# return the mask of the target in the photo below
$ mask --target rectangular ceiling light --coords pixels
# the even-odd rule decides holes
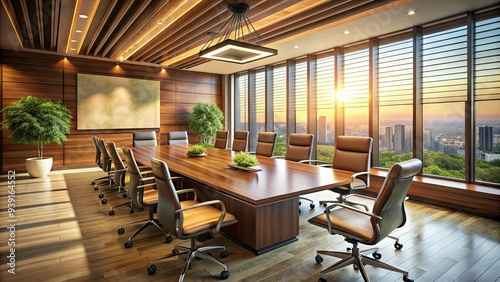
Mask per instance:
[[[222,61],[242,64],[246,63],[267,57],[277,55],[277,50],[265,47],[258,45],[251,44],[244,42],[227,39],[222,42],[210,47],[200,51],[199,55],[203,58]]]

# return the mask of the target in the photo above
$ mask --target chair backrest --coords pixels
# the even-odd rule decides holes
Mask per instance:
[[[129,183],[127,187],[127,192],[131,200],[136,204],[143,206],[143,189],[138,190],[137,188],[140,184],[141,180],[143,177],[134,156],[132,149],[127,147],[123,147],[122,149],[125,160],[127,164],[127,171],[129,174]]]
[[[371,156],[373,139],[370,137],[348,136],[338,136],[336,140],[335,149],[332,165],[333,168],[338,169],[346,170],[354,172],[369,172],[370,170]],[[370,179],[369,175],[362,175],[358,176],[364,180],[368,188],[370,185]]]
[[[218,130],[216,133],[216,137],[214,145],[215,149],[216,148],[226,149],[227,147],[228,133],[230,133],[226,130]]]
[[[133,147],[146,146],[157,146],[156,133],[155,131],[149,131],[147,132],[133,132]]]
[[[406,221],[406,215],[404,207],[404,202],[407,195],[414,176],[421,170],[422,164],[420,160],[415,158],[410,160],[394,164],[390,169],[383,183],[380,191],[373,205],[372,213],[373,213],[382,217],[379,223],[379,228],[374,228],[374,230],[379,230],[379,235],[374,237],[375,241],[379,241],[386,237],[395,229],[404,225]],[[375,224],[375,220],[372,220],[372,224]]]
[[[171,131],[173,132],[168,132],[168,136],[167,134],[168,139],[168,143],[169,145],[176,144],[189,144],[187,132],[185,131]]]
[[[99,148],[101,154],[102,160],[102,167],[103,171],[107,172],[111,170],[111,167],[112,161],[107,149],[103,138],[98,138],[98,142]]]
[[[261,155],[270,157],[273,156],[277,137],[277,134],[274,132],[258,132],[258,137],[255,154],[257,155]]]
[[[95,163],[101,168],[102,168],[101,157],[101,153],[99,147],[98,138],[96,136],[92,136],[92,143],[95,150]]]
[[[311,159],[314,135],[310,134],[298,133],[292,133],[289,137],[285,159],[295,161],[307,160]]]
[[[115,144],[113,141],[108,140],[107,143],[108,151],[112,161],[114,165],[114,170],[118,171],[114,173],[113,176],[114,183],[124,186],[125,184],[125,166],[119,154]]]
[[[247,150],[248,138],[249,132],[244,130],[235,130],[234,133],[234,139],[232,145],[232,149],[233,151],[242,152],[240,151],[246,152]]]
[[[172,182],[168,167],[166,163],[153,157],[151,160],[151,165],[155,179],[155,181],[158,191],[158,197],[157,216],[159,221],[165,228],[169,232],[178,236],[183,234],[177,234],[177,224],[179,224],[175,211],[181,208],[180,202],[174,185]],[[178,216],[183,217],[182,213]],[[182,224],[182,217],[181,219],[180,218]]]

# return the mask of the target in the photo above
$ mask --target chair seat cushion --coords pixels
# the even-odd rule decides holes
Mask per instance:
[[[354,238],[355,238],[361,241],[370,241],[374,236],[374,231],[369,216],[350,210],[346,208],[340,208],[330,212],[330,217],[332,229],[333,232],[343,235],[346,234],[352,234]],[[315,225],[328,229],[328,225],[326,213],[323,213],[319,215],[310,219],[309,222]]]
[[[192,234],[196,234],[200,232],[203,232],[215,227],[222,211],[212,206],[203,206],[201,207],[189,210],[183,212],[184,219],[183,224],[183,235],[187,236]],[[222,226],[228,225],[237,219],[230,213],[226,213]]]

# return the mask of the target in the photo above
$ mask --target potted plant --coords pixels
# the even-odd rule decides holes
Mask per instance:
[[[59,144],[67,140],[66,136],[70,131],[70,126],[72,117],[68,108],[63,105],[61,101],[54,101],[47,99],[39,99],[33,96],[28,96],[22,98],[17,102],[11,104],[0,111],[4,115],[4,119],[1,123],[2,129],[11,131],[10,137],[17,144],[37,145],[38,157],[26,159],[26,168],[31,177],[43,177],[49,174],[52,167],[52,157],[43,157],[43,145],[53,142]]]
[[[193,145],[187,149],[187,155],[190,156],[205,156],[206,154],[206,148],[201,144],[196,144],[194,145]]]
[[[223,113],[215,104],[209,103],[198,103],[193,109],[192,113],[188,116],[188,126],[191,131],[196,134],[200,137],[202,143],[211,143],[211,141],[216,135],[217,130],[220,130],[224,128],[222,121],[224,117]]]

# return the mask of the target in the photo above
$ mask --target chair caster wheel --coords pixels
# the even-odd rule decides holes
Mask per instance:
[[[140,207],[139,210],[140,211],[144,211],[144,207]]]
[[[403,281],[406,282],[413,282],[415,281],[407,276],[403,276]]]
[[[95,186],[94,189],[96,192],[98,189],[98,187]]]
[[[95,181],[93,181],[92,180],[91,185],[95,185]]]
[[[131,248],[133,246],[133,242],[132,241],[128,241],[124,243],[124,247],[127,248]]]
[[[157,268],[155,265],[151,265],[151,266],[147,268],[148,275],[152,275],[156,272]]]
[[[176,255],[179,254],[179,250],[177,249],[173,249],[172,252],[172,254]]]
[[[372,253],[372,255],[375,259],[379,260],[382,256],[380,253],[376,252]]]
[[[230,255],[229,254],[228,252],[224,250],[225,251],[221,251],[220,256],[222,258],[226,258]]]
[[[403,248],[403,244],[401,244],[397,242],[396,243],[395,241],[394,246],[397,250],[401,250]]]
[[[327,204],[325,203],[321,204],[324,206],[322,207],[327,207]]]
[[[131,214],[135,213],[134,212],[134,209],[130,209],[129,212]]]
[[[220,275],[220,278],[223,279],[228,279],[230,275],[230,272],[228,271],[222,271]]]
[[[117,233],[121,235],[122,234],[124,233],[125,229],[122,227],[120,227],[117,231]]]
[[[165,242],[167,243],[171,243],[173,240],[173,238],[167,235],[166,238]]]
[[[310,206],[311,209],[314,209],[315,208],[315,204],[311,203]]]
[[[99,198],[103,198],[104,196],[105,195],[101,193],[98,195]]]
[[[319,255],[316,255],[315,259],[316,263],[321,264],[323,262],[323,258]]]
[[[327,282],[326,278],[322,277],[320,278],[319,278],[318,282]]]
[[[110,217],[111,216],[115,214],[115,211],[114,210],[110,210],[109,213]]]
[[[122,194],[123,199],[124,198],[128,198],[128,196],[125,192],[125,194]]]
[[[107,200],[103,198],[101,201],[102,204],[106,204],[107,202]]]

